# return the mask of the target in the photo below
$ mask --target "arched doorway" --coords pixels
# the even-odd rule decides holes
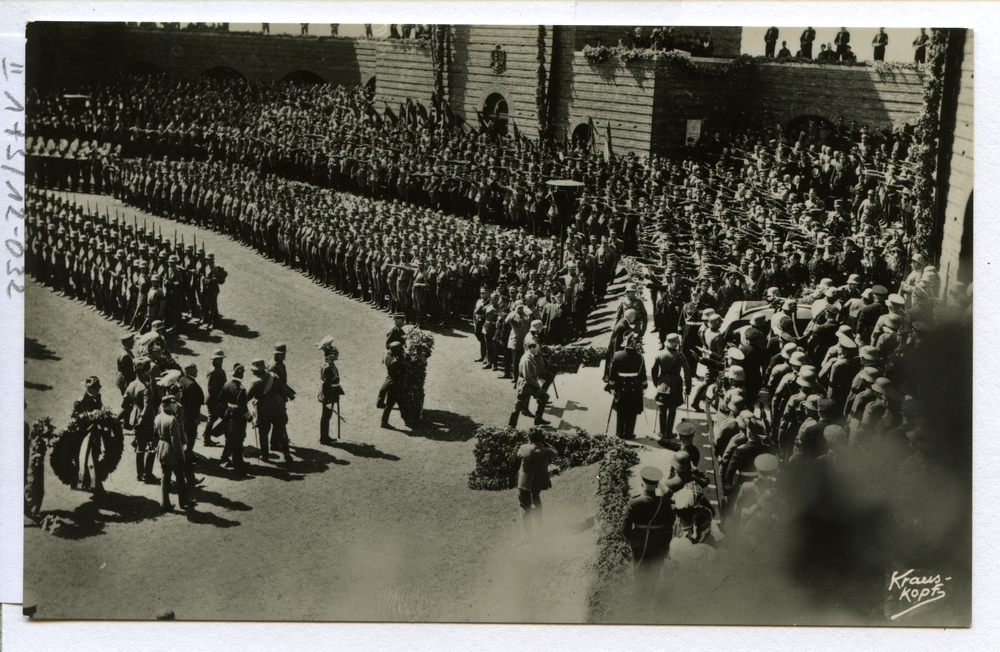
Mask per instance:
[[[203,77],[208,77],[213,79],[226,80],[234,80],[245,79],[245,76],[237,70],[233,68],[225,66],[217,66],[207,70],[200,75]]]
[[[288,83],[305,85],[318,84],[325,84],[326,80],[319,75],[311,71],[304,70],[300,70],[289,73],[280,80],[284,83]]]
[[[375,96],[376,92],[376,76],[374,75],[365,83],[365,92],[369,100],[373,100]]]
[[[509,107],[506,99],[501,93],[492,93],[486,99],[483,106],[483,116],[485,120],[492,121],[496,124],[498,134],[505,137],[508,133]]]
[[[589,123],[582,123],[573,129],[571,138],[573,148],[578,147],[584,149],[588,147],[591,141],[592,133]]]

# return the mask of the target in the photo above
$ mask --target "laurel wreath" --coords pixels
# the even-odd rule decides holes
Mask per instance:
[[[50,465],[57,478],[64,484],[74,487],[78,481],[80,449],[87,434],[100,439],[101,449],[95,465],[96,478],[103,483],[117,467],[124,453],[124,438],[121,424],[109,410],[96,410],[78,414],[71,419],[65,430],[61,432],[52,447],[50,458]]]

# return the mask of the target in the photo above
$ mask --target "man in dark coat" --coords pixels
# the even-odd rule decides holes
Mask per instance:
[[[128,386],[134,381],[136,376],[134,368],[134,354],[132,350],[134,343],[134,335],[130,333],[121,338],[122,348],[117,360],[117,369],[116,386],[123,397]]]
[[[257,400],[256,408],[261,448],[261,461],[267,461],[272,457],[269,444],[269,435],[273,428],[273,436],[270,442],[274,444],[274,448],[283,453],[285,463],[292,461],[286,427],[288,421],[286,402],[295,398],[295,393],[286,386],[278,376],[267,371],[264,360],[258,358],[251,362],[251,372],[255,377],[248,391],[248,398]]]
[[[385,397],[381,422],[381,428],[394,429],[389,423],[389,419],[393,407],[399,404],[401,390],[405,375],[405,364],[403,358],[404,350],[401,342],[392,342],[384,360],[387,374],[380,391],[381,395]],[[407,423],[407,427],[413,427]]]
[[[668,552],[673,530],[674,518],[669,495],[657,495],[657,489],[664,473],[656,467],[648,466],[641,469],[640,476],[643,482],[643,491],[631,498],[623,520],[623,533],[632,551],[632,558],[637,590],[648,595],[647,590],[655,586],[660,564]]]
[[[690,393],[692,382],[692,371],[687,359],[681,349],[681,338],[675,332],[665,337],[665,349],[658,353],[652,368],[652,381],[657,390],[656,401],[659,407],[659,436],[666,438],[673,438],[673,426],[677,407],[684,404],[686,395]],[[683,371],[683,382],[681,377]]]
[[[522,512],[522,521],[526,534],[530,534],[533,520],[541,521],[542,505],[539,492],[552,487],[547,466],[557,457],[557,451],[546,446],[542,432],[534,428],[528,432],[529,443],[522,445],[516,455],[519,462],[518,484],[517,484],[519,504]]]
[[[648,383],[648,377],[642,355],[635,350],[636,342],[634,335],[627,335],[623,342],[623,349],[615,354],[610,366],[609,380],[605,389],[615,394],[614,408],[617,414],[616,423],[616,434],[620,439],[633,439],[637,415],[643,412],[643,393]]]
[[[226,382],[220,394],[220,400],[224,408],[223,427],[225,434],[225,446],[222,456],[225,468],[230,468],[238,472],[242,471],[245,465],[243,457],[243,445],[246,435],[246,427],[248,422],[252,421],[252,415],[249,409],[247,392],[242,383],[244,368],[241,363],[234,364],[232,379]]]
[[[226,374],[222,367],[225,355],[221,349],[213,352],[211,357],[213,368],[208,375],[206,405],[209,415],[209,419],[203,435],[205,446],[214,446],[212,439],[215,424],[217,419],[221,421],[226,412],[225,404],[221,400],[220,396],[223,388],[226,383]]]

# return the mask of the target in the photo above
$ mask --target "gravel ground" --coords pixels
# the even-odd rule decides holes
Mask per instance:
[[[477,425],[504,423],[514,398],[512,385],[470,363],[478,354],[478,344],[469,332],[435,328],[436,348],[429,365],[425,415],[432,425],[415,432],[381,430],[374,400],[383,376],[384,334],[392,325],[385,314],[339,295],[225,237],[180,224],[186,242],[193,234],[231,274],[220,295],[221,331],[192,333],[176,343],[179,362],[196,361],[203,387],[212,349],[225,349],[227,371],[234,362],[269,356],[275,342],[287,342],[289,381],[299,395],[289,406],[293,464],[260,464],[255,458],[250,479],[235,479],[217,465],[221,449],[195,446],[205,483],[194,494],[199,504],[191,515],[159,513],[159,487],[136,484],[128,441],[124,458],[99,498],[61,486],[48,469],[43,512],[60,516],[69,524],[61,537],[25,527],[25,601],[38,603],[37,618],[148,619],[170,608],[179,620],[287,620],[486,622],[583,622],[589,577],[582,568],[594,553],[595,468],[572,469],[546,495],[546,532],[526,541],[520,526],[515,493],[471,491],[467,486]],[[61,428],[91,373],[103,379],[105,404],[119,402],[113,383],[121,327],[81,304],[29,280],[26,295],[25,420],[51,416]],[[319,340],[328,332],[337,338],[344,389],[342,439],[331,447],[318,444]],[[113,200],[91,196],[89,202],[128,212]],[[176,225],[162,220],[163,232],[172,232]]]

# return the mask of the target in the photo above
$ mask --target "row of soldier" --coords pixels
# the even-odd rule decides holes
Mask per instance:
[[[586,239],[575,233],[566,246],[568,268],[557,265],[555,241],[534,238],[521,231],[495,232],[476,221],[468,222],[395,202],[352,200],[312,186],[270,178],[263,182],[253,171],[204,165],[131,162],[126,177],[147,181],[115,184],[121,200],[171,216],[168,206],[145,195],[157,188],[182,184],[191,189],[189,204],[193,222],[229,234],[275,260],[300,269],[320,283],[391,312],[406,312],[415,323],[430,314],[443,319],[471,314],[477,289],[483,285],[506,288],[514,284],[524,290],[550,292],[553,283],[563,296],[568,292],[567,308],[573,315],[574,333],[579,333],[594,297],[601,297],[610,283],[619,257],[617,242],[608,237]]]
[[[214,262],[214,254],[195,249],[194,243],[175,242],[162,234],[138,225],[98,214],[53,193],[26,187],[27,273],[60,293],[83,302],[136,331],[146,333],[159,321],[172,333],[184,324],[197,322],[210,329],[218,325],[218,295],[226,273]]]

